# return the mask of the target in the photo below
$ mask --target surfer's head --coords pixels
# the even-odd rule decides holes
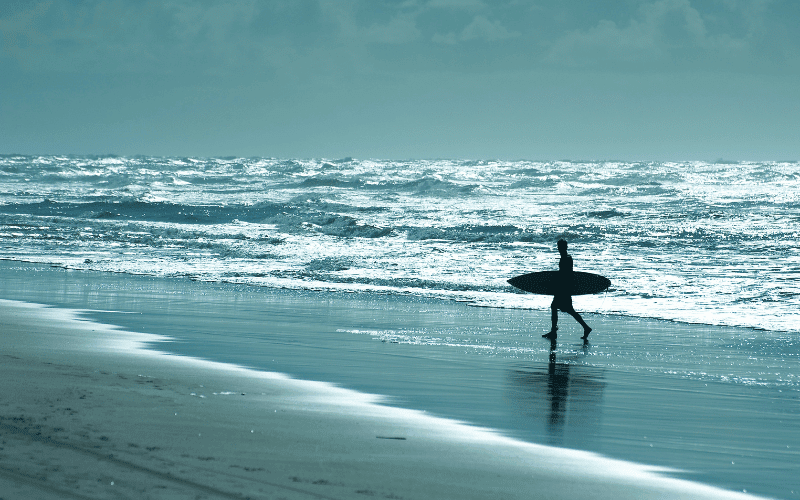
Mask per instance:
[[[563,239],[559,239],[557,243],[558,250],[561,252],[566,252],[568,245],[567,241]]]

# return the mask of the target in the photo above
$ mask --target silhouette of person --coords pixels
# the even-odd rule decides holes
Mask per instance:
[[[592,330],[583,320],[579,313],[576,312],[572,304],[572,297],[569,293],[571,287],[573,268],[573,259],[567,252],[568,243],[563,239],[561,239],[557,242],[557,246],[560,253],[559,270],[560,280],[563,291],[555,295],[551,304],[551,316],[552,326],[550,332],[542,336],[548,339],[552,342],[556,340],[557,336],[558,311],[560,310],[569,314],[583,327],[584,331],[583,340],[587,340],[589,335]]]

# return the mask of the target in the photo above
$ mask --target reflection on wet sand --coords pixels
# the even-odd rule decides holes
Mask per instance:
[[[577,446],[584,448],[597,437],[597,431],[601,420],[603,391],[605,386],[602,369],[585,365],[582,360],[588,348],[586,344],[583,354],[562,355],[560,363],[555,348],[551,349],[548,365],[518,366],[510,371],[508,389],[509,401],[525,429],[542,436],[544,443],[559,446]]]

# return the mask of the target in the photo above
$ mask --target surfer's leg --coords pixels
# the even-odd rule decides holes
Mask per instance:
[[[580,314],[572,308],[567,312],[583,327],[584,331],[583,339],[586,339],[591,332],[592,328],[588,326],[582,318]]]
[[[589,334],[592,330],[583,320],[579,313],[574,309],[571,296],[566,296],[568,297],[564,297],[559,306],[561,310],[569,314],[583,327],[584,331],[583,340],[587,339]]]
[[[551,305],[551,322],[552,324],[550,332],[541,336],[547,338],[551,340],[555,340],[556,336],[558,317],[558,305],[555,297]]]

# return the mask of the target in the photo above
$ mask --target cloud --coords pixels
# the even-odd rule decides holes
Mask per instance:
[[[74,3],[58,1],[30,3],[20,11],[0,19],[0,29],[4,34],[3,54],[15,59],[28,70],[65,71],[93,70],[100,68],[122,70],[151,66],[178,50],[185,54],[205,41],[210,49],[218,45],[219,28],[237,11],[220,9],[216,12],[201,12],[186,5],[114,2],[90,2]]]
[[[455,9],[460,10],[476,10],[485,8],[487,6],[480,0],[431,0],[424,5],[427,8]]]
[[[514,38],[521,36],[520,33],[510,31],[504,27],[500,21],[491,21],[481,14],[474,17],[471,23],[464,27],[459,34],[453,32],[443,35],[437,33],[431,38],[434,43],[453,44],[475,40],[492,42]]]
[[[367,42],[373,42],[391,44],[401,44],[416,41],[422,38],[422,33],[416,26],[414,18],[408,15],[401,15],[392,19],[386,24],[381,25],[375,24],[364,30],[363,34]]]
[[[233,0],[204,3],[187,0],[166,0],[146,2],[85,0],[78,2],[55,0],[47,2],[30,2],[21,6],[16,12],[0,11],[0,59],[13,60],[21,67],[28,71],[64,72],[95,71],[108,73],[131,72],[224,74],[238,68],[280,67],[295,61],[302,52],[313,45],[324,46],[319,39],[330,38],[333,27],[320,10],[318,0],[296,0],[290,3],[258,0]]]
[[[634,18],[625,26],[619,26],[613,21],[601,20],[591,29],[569,31],[552,45],[545,59],[549,63],[579,67],[621,63],[626,64],[673,63],[683,58],[692,59],[713,54],[728,56],[744,53],[749,48],[746,38],[737,38],[725,33],[711,35],[704,19],[688,0],[660,0],[642,5]]]
[[[509,31],[498,21],[491,22],[485,16],[476,16],[471,24],[467,25],[461,33],[461,39],[465,41],[469,40],[478,39],[489,41],[495,41],[518,37],[519,33]]]
[[[522,1],[439,0],[148,0],[34,0],[15,2],[0,9],[0,75],[7,68],[39,73],[181,75],[196,79],[205,76],[245,79],[258,74],[279,75],[295,79],[341,75],[345,79],[355,72],[392,71],[437,68],[495,71],[500,67],[513,70],[560,66],[573,68],[636,69],[685,64],[742,67],[759,64],[766,68],[797,68],[800,60],[799,37],[790,20],[797,18],[796,0],[645,0],[618,2],[616,7],[587,8],[591,1],[537,2],[535,8]],[[482,57],[473,57],[475,48],[484,51]],[[462,44],[471,50],[452,51]]]

